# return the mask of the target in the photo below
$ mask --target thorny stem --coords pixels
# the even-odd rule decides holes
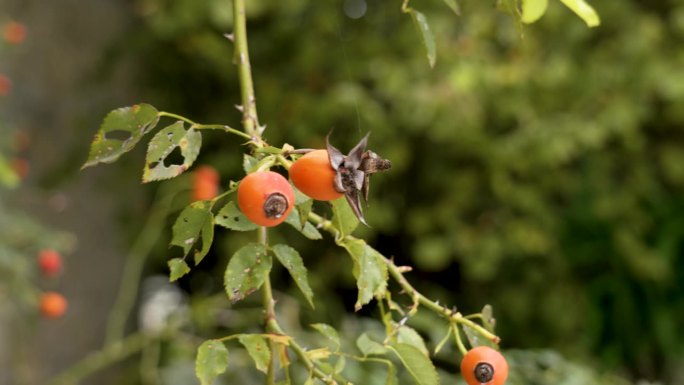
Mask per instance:
[[[245,0],[233,0],[234,31],[234,35],[236,50],[235,59],[237,64],[240,84],[242,104],[242,111],[243,115],[242,122],[246,133],[255,139],[255,147],[261,147],[260,133],[256,106],[256,102],[251,71],[251,66],[249,56],[246,27],[245,4]]]
[[[265,143],[262,139],[258,120],[248,48],[246,27],[245,4],[244,0],[233,0],[234,32],[234,39],[236,47],[236,59],[240,84],[242,105],[240,109],[243,114],[242,122],[245,132],[250,138],[250,143],[253,148],[265,147]],[[266,331],[285,335],[275,316],[273,295],[269,276],[266,276],[262,289],[266,327]],[[336,374],[334,381],[331,376],[325,373],[306,355],[306,351],[292,339],[289,346],[311,373],[328,384],[351,384]],[[272,357],[269,367],[266,384],[270,385],[275,383],[274,361]],[[259,230],[259,240],[261,244],[267,245],[267,230],[262,226]],[[270,346],[272,353],[274,348],[272,342]],[[271,357],[276,356],[271,353]]]
[[[382,260],[384,261],[392,278],[402,287],[403,291],[419,304],[444,317],[451,323],[457,324],[459,323],[471,328],[488,340],[497,344],[500,342],[500,338],[485,328],[462,315],[460,312],[447,308],[428,298],[414,288],[406,279],[403,274],[402,268],[396,266],[392,260],[383,256]],[[336,239],[339,238],[339,232],[332,222],[312,212],[309,215],[309,219],[325,230],[332,234]],[[357,238],[348,235],[343,239],[353,240]]]

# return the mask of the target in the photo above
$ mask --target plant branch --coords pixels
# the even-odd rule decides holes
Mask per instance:
[[[234,32],[234,37],[236,49],[235,59],[238,67],[238,72],[240,84],[242,104],[241,108],[243,116],[242,121],[245,132],[253,138],[256,147],[261,147],[260,131],[256,106],[256,101],[253,84],[248,47],[246,25],[245,4],[245,0],[233,0]]]
[[[431,300],[418,291],[408,282],[403,273],[406,269],[398,266],[390,259],[383,256],[382,260],[384,261],[392,278],[402,287],[403,291],[419,304],[444,317],[451,323],[459,323],[464,325],[473,329],[487,339],[497,344],[500,342],[500,338],[480,325],[465,317],[459,312],[443,306]],[[323,218],[312,212],[309,215],[309,219],[323,229],[332,234],[337,240],[341,234],[331,221]],[[355,237],[348,235],[342,239],[353,240],[358,240]]]

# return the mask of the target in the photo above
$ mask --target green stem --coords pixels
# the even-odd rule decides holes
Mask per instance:
[[[195,124],[191,127],[196,130],[222,130],[229,133],[242,137],[249,140],[254,139],[250,135],[246,134],[246,133],[226,125],[210,124]]]
[[[234,32],[234,36],[236,48],[236,59],[240,84],[242,104],[242,111],[243,115],[242,122],[246,133],[255,139],[259,139],[260,137],[258,118],[256,107],[256,101],[253,84],[249,54],[246,27],[245,4],[245,0],[233,0]],[[260,140],[255,140],[256,147],[261,147]]]
[[[159,117],[168,117],[177,119],[192,125],[198,125],[195,122],[187,118],[180,115],[168,112],[162,111],[161,111],[157,113]]]
[[[169,212],[175,194],[169,193],[167,188],[162,187],[158,191],[154,200],[155,204],[149,212],[147,221],[136,239],[127,256],[116,300],[109,315],[105,339],[105,346],[113,343],[123,338],[125,334],[125,326],[135,302],[144,265],[148,255],[164,229],[164,222]]]

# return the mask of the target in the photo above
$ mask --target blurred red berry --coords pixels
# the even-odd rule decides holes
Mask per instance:
[[[62,267],[62,259],[61,255],[57,252],[53,250],[41,250],[38,256],[38,264],[40,269],[44,276],[48,277],[52,277],[56,275],[61,271]]]
[[[62,316],[66,311],[68,303],[66,299],[61,294],[54,292],[46,292],[41,295],[39,304],[41,313],[45,318],[52,319],[58,318]]]
[[[27,160],[22,158],[14,158],[11,163],[12,168],[18,176],[22,180],[26,178],[28,175],[30,168],[30,166]]]
[[[194,171],[193,175],[192,198],[194,201],[201,200],[207,200],[215,198],[218,194],[220,177],[217,171],[211,166],[204,165],[199,167]]]
[[[26,38],[27,32],[25,25],[22,23],[14,21],[10,21],[4,25],[3,30],[3,36],[5,41],[11,44],[19,44],[23,42]]]
[[[12,84],[11,80],[5,75],[4,74],[0,74],[0,96],[5,96],[9,94],[11,92]]]

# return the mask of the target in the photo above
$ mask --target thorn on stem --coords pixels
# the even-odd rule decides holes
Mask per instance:
[[[238,111],[243,112],[244,112],[244,107],[241,105],[235,105],[235,107]]]
[[[234,34],[232,33],[228,34],[227,32],[226,34],[222,35],[229,40],[229,41],[234,42]]]
[[[397,266],[397,270],[401,273],[410,272],[414,269],[410,266]]]

